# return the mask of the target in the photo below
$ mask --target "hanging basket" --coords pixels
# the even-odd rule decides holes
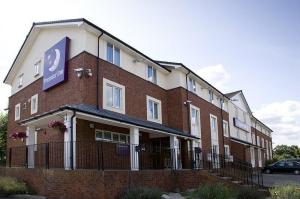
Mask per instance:
[[[60,121],[54,120],[53,121],[49,121],[48,126],[50,128],[54,129],[59,132],[61,133],[65,133],[67,130],[67,129],[64,123]]]
[[[15,132],[11,134],[10,134],[9,138],[14,140],[21,139],[23,142],[24,138],[27,138],[26,132]]]

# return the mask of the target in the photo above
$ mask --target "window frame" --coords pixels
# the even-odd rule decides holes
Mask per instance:
[[[130,135],[128,134],[115,132],[101,129],[95,129],[95,141],[99,141],[110,142],[124,144],[129,144],[130,139]],[[104,138],[104,133],[109,133],[110,135],[110,139],[108,139]],[[122,136],[126,136],[126,140],[125,142],[121,141],[120,137]],[[114,135],[117,135],[118,137],[118,141],[114,140]],[[98,138],[97,135],[99,133],[101,133],[101,138]]]
[[[223,133],[224,137],[229,137],[229,126],[228,121],[224,120],[223,121],[223,125],[222,123],[223,127]],[[225,123],[227,127],[225,131],[224,127],[224,125]],[[225,132],[226,132],[226,133],[225,134]]]
[[[37,61],[34,65],[34,77],[36,77],[40,75],[40,73],[41,67],[40,69],[41,65],[41,60]]]
[[[226,158],[227,155],[228,157],[231,155],[230,150],[230,146],[227,144],[225,144],[224,147],[224,154]],[[229,153],[227,154],[225,152],[226,152],[226,148],[227,148]]]
[[[188,77],[188,85],[187,86],[188,90],[194,93],[198,92],[197,91],[196,80],[194,78],[190,77]]]
[[[147,95],[146,98],[147,114],[147,120],[150,121],[158,123],[162,123],[162,107],[161,100],[159,100],[150,96]],[[151,101],[158,104],[157,108],[158,108],[157,112],[158,116],[158,119],[152,118],[152,113],[150,111],[149,106],[149,102]]]
[[[31,102],[30,100],[31,104],[31,114],[34,114],[38,112],[38,94],[33,95],[31,98]],[[37,101],[36,102],[36,107],[33,107],[33,100]]]
[[[197,107],[191,104],[190,105],[190,117],[191,119],[190,119],[191,135],[201,138],[201,121],[200,108]],[[192,113],[193,109],[198,112],[198,119],[197,117],[199,135],[195,134],[192,130],[193,128],[192,124],[193,126],[192,122]]]
[[[18,88],[21,88],[23,85],[24,78],[23,80],[24,76],[24,73],[23,73],[19,75],[18,78]]]
[[[214,101],[214,94],[212,90],[209,90],[209,102],[213,103]]]
[[[120,113],[125,114],[125,98],[126,100],[125,91],[125,86],[122,85],[112,81],[105,78],[103,78],[103,107],[104,109]],[[114,87],[120,89],[120,107],[109,106],[108,103],[108,98],[106,90],[107,89],[107,85],[111,86],[113,89],[112,95],[114,96]],[[112,103],[114,103],[114,99],[111,100],[113,100]]]
[[[15,121],[20,120],[21,114],[21,104],[19,103],[15,105]],[[18,110],[18,116],[17,113],[17,108]]]
[[[121,67],[121,50],[120,48],[115,46],[114,44],[110,42],[106,42],[106,61],[107,61],[119,67]],[[110,60],[108,56],[109,56],[108,50],[109,48],[107,47],[111,46],[112,48],[112,54],[111,56],[112,60]],[[115,56],[116,58],[116,51],[118,51],[119,55],[119,63],[117,63]]]
[[[157,69],[150,65],[148,65],[147,68],[147,80],[155,84],[157,84]],[[149,75],[149,68],[152,72],[152,76],[150,78]]]

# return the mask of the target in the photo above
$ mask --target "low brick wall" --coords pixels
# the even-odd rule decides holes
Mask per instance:
[[[131,187],[144,186],[153,187],[157,187],[164,191],[185,190],[198,187],[203,184],[214,184],[220,182],[220,179],[210,174],[206,171],[180,170],[175,172],[175,173],[169,170],[154,170],[132,171],[108,171],[86,170],[78,170],[66,171],[62,169],[37,169],[15,168],[2,168],[0,170],[0,176],[9,176],[16,177],[23,180],[38,194],[47,196],[50,199],[102,199],[118,199],[127,190]]]

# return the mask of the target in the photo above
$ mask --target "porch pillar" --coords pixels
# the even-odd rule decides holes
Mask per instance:
[[[28,168],[34,168],[35,161],[34,154],[36,150],[37,146],[36,145],[36,134],[35,127],[33,126],[28,126],[26,132],[27,136],[26,140],[27,154],[27,164]]]
[[[171,162],[173,170],[174,169],[178,169],[179,167],[178,160],[179,146],[179,142],[177,136],[170,135],[172,136],[170,136],[170,140],[171,158],[172,162]]]
[[[136,127],[131,127],[130,130],[130,156],[131,170],[139,170],[139,154],[137,150],[137,146],[139,145],[139,129]]]
[[[65,125],[67,130],[66,131],[64,134],[64,166],[66,170],[70,170],[71,168],[71,143],[71,115],[72,117],[71,113],[67,113],[64,118],[64,125]]]

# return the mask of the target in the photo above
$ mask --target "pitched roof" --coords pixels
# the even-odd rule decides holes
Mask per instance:
[[[6,76],[3,82],[6,83],[6,81],[21,52],[34,28],[37,26],[50,25],[66,23],[83,22],[94,28],[99,31],[103,33],[109,37],[119,42],[130,49],[144,57],[151,62],[152,62],[167,71],[170,72],[170,70],[166,67],[162,65],[161,65],[157,62],[143,53],[118,38],[106,31],[89,21],[84,18],[78,18],[76,19],[59,20],[55,21],[37,22],[32,24],[32,26],[25,39],[16,57],[13,62],[12,66],[10,67],[9,71]]]
[[[199,139],[199,138],[186,133],[180,130],[173,128],[168,127],[162,124],[156,123],[126,115],[127,114],[122,114],[103,109],[98,109],[94,106],[85,104],[75,104],[73,105],[66,105],[61,107],[57,109],[38,116],[32,117],[28,119],[22,121],[19,123],[24,124],[30,122],[48,115],[51,115],[57,112],[65,110],[70,110],[77,111],[83,113],[88,114],[102,118],[108,119],[128,124],[146,128],[149,129],[161,131],[180,136],[187,137],[195,139]]]
[[[239,91],[236,91],[224,94],[229,98],[231,98],[240,92],[242,92],[242,90],[237,90]]]

